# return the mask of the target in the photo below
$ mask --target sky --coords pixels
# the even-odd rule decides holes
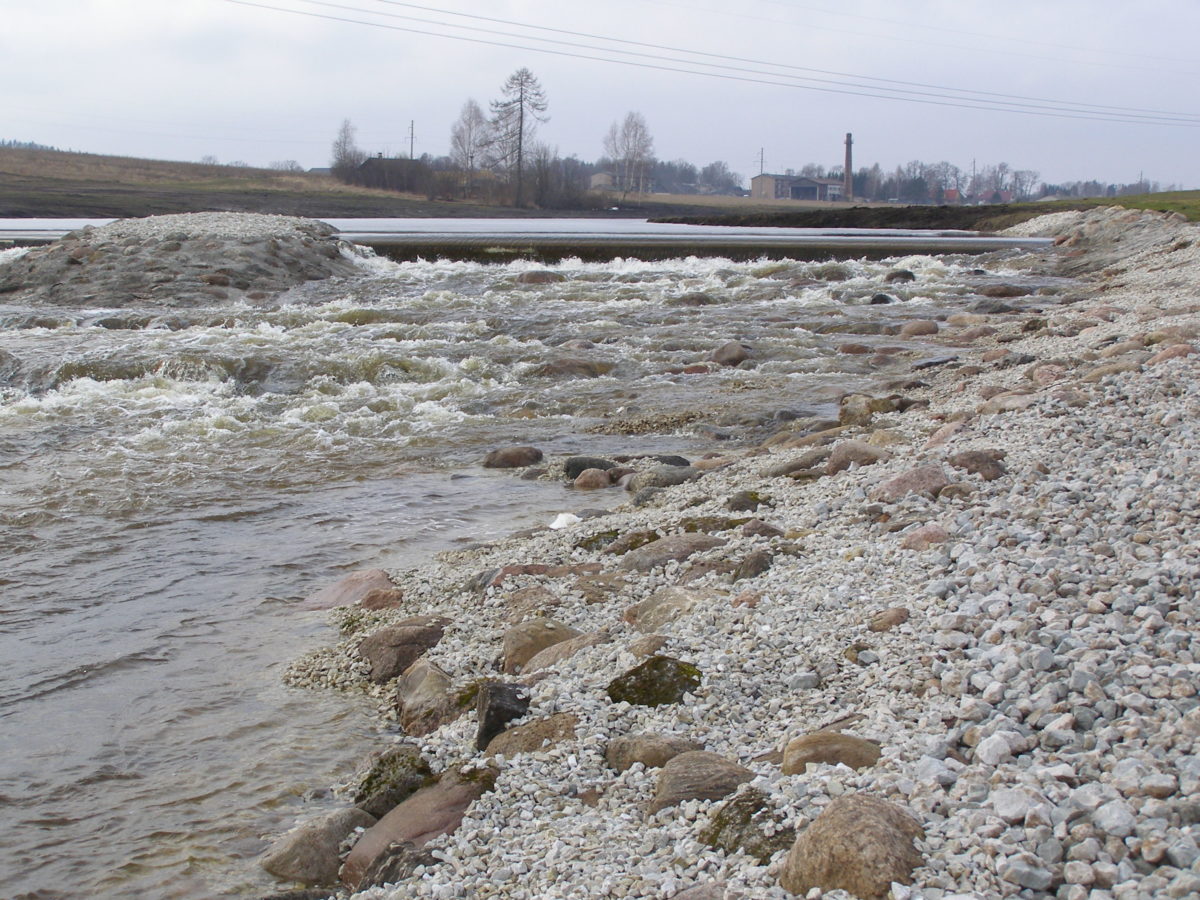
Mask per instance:
[[[0,95],[0,140],[32,141],[70,150],[184,161],[208,157],[260,166],[293,159],[306,168],[327,166],[339,125],[349,118],[364,152],[446,155],[452,126],[469,97],[487,108],[514,69],[530,68],[544,89],[550,108],[537,136],[564,156],[597,159],[610,124],[635,110],[646,118],[658,157],[704,164],[721,159],[743,176],[842,163],[845,133],[854,134],[854,167],[948,160],[965,171],[1001,163],[1038,172],[1042,181],[1158,182],[1163,187],[1200,188],[1200,58],[1193,46],[1200,29],[1200,0],[744,0],[432,0],[407,4],[390,0],[0,0],[0,61],[6,77]]]

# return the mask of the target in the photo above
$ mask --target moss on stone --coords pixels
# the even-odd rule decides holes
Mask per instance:
[[[735,796],[712,813],[708,822],[699,833],[699,839],[711,847],[731,853],[740,850],[766,864],[776,853],[790,849],[796,838],[796,831],[786,825],[782,816],[769,805],[767,796],[759,789],[743,787]]]
[[[608,696],[615,702],[625,702],[636,705],[653,707],[680,702],[687,693],[694,692],[701,682],[701,671],[695,665],[662,655],[653,657],[614,679],[607,688]]]

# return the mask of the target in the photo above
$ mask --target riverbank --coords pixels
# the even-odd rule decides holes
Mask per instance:
[[[1051,217],[1024,230],[1061,239],[1058,251],[1005,265],[1081,277],[1087,290],[1059,308],[950,315],[919,337],[946,350],[872,398],[843,400],[839,423],[801,422],[752,448],[662,469],[635,461],[646,488],[618,510],[589,514],[587,494],[560,524],[393,572],[385,611],[348,607],[333,614],[346,639],[292,665],[289,682],[367,692],[387,719],[427,733],[394,741],[415,748],[433,773],[490,766],[460,823],[398,832],[424,853],[395,854],[391,888],[371,888],[363,897],[777,897],[841,885],[865,897],[901,881],[893,896],[1188,896],[1200,888],[1194,795],[1199,787],[1196,607],[1200,385],[1192,347],[1200,329],[1200,247],[1193,228],[1155,215],[1108,210]],[[427,616],[424,655],[401,679],[372,679],[363,639],[415,616]],[[894,847],[886,868],[865,864],[824,811],[855,803],[854,828]],[[489,746],[474,710],[490,715],[490,679],[509,684],[515,717]],[[863,880],[839,883],[803,864],[825,854]],[[637,670],[652,683],[629,693],[620,679]],[[649,688],[666,690],[668,703],[644,705]],[[797,833],[809,854],[790,851]]]

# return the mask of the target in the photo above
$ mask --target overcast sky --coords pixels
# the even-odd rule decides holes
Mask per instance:
[[[254,0],[255,6],[212,0],[0,0],[0,53],[6,78],[0,93],[0,139],[28,140],[74,150],[191,161],[207,156],[259,165],[293,159],[308,167],[328,165],[332,141],[343,119],[351,119],[363,150],[406,156],[413,122],[416,153],[447,154],[451,127],[468,97],[487,107],[510,72],[525,65],[538,77],[548,97],[550,118],[538,135],[562,154],[595,160],[609,124],[635,109],[645,116],[662,159],[724,160],[738,173],[778,172],[810,163],[841,164],[845,132],[854,132],[855,166],[947,160],[966,170],[1000,162],[1040,172],[1042,180],[1152,181],[1200,189],[1199,0],[659,0],[428,0],[423,5],[380,0]]]

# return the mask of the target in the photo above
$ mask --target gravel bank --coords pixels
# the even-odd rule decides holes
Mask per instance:
[[[336,276],[350,277],[359,273],[352,246],[336,238],[336,230],[319,221],[281,216],[237,213],[193,213],[122,220],[73,232],[52,244],[0,260],[0,297],[8,295],[18,302],[88,308],[120,308],[154,302],[177,308],[236,301],[263,302],[304,283]]]
[[[787,434],[687,482],[601,516],[440,557],[421,568],[390,573],[405,596],[385,613],[346,608],[333,613],[347,640],[292,666],[292,683],[370,691],[394,720],[396,684],[372,685],[356,645],[381,624],[436,613],[452,621],[426,657],[461,687],[481,678],[525,682],[531,701],[524,723],[567,712],[577,717],[573,738],[491,760],[500,770],[494,788],[472,804],[458,830],[427,845],[437,863],[418,866],[400,885],[363,891],[363,898],[788,897],[780,882],[787,851],[760,860],[744,849],[711,847],[701,836],[728,799],[695,798],[648,813],[664,770],[638,762],[618,773],[605,757],[613,740],[642,732],[685,738],[750,771],[767,833],[804,832],[837,797],[858,793],[892,802],[919,821],[921,863],[896,898],[1056,896],[1069,900],[1197,896],[1200,891],[1200,703],[1196,698],[1197,547],[1200,384],[1192,346],[1200,330],[1200,242],[1196,228],[1157,214],[1099,210],[1044,217],[1021,232],[1062,238],[1054,253],[1011,262],[1012,266],[1084,275],[1086,297],[1043,314],[966,316],[937,335],[958,358],[896,387],[906,402],[827,438],[856,462],[834,474],[817,438]],[[690,598],[653,621],[664,654],[697,666],[702,683],[677,703],[646,707],[609,699],[609,682],[641,662],[645,641],[636,607],[672,588]],[[506,634],[532,609],[598,641],[534,673],[501,675],[496,666]],[[785,775],[792,740],[823,729],[875,742],[880,759],[858,768],[819,762]],[[600,549],[616,537],[656,531],[666,540],[699,527],[717,539],[684,558],[658,565]],[[477,722],[471,712],[414,741],[435,772],[472,757]],[[891,480],[918,467],[943,476],[932,492],[901,492]],[[746,491],[761,505],[749,512],[732,511],[730,500]],[[495,570],[530,564],[560,567],[537,574]],[[775,474],[790,464],[813,474],[799,479]],[[772,527],[743,527],[750,516]]]

